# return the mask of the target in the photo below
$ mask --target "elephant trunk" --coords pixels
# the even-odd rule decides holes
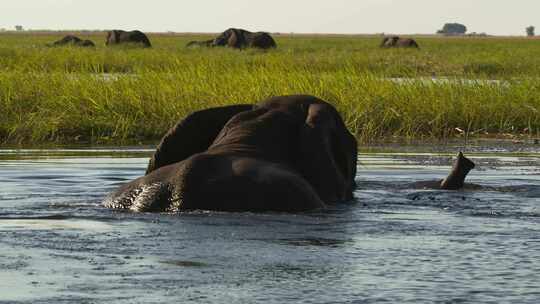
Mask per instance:
[[[465,179],[470,170],[472,170],[476,165],[469,159],[464,156],[462,152],[459,152],[456,160],[450,173],[440,184],[440,188],[446,190],[457,190],[463,188]]]

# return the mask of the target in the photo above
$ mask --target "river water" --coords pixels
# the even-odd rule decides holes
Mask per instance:
[[[448,172],[451,162],[456,147],[445,147],[438,151],[416,148],[391,152],[377,151],[361,154],[354,202],[334,207],[329,210],[299,214],[264,214],[197,212],[177,214],[136,214],[105,209],[99,204],[105,195],[120,184],[143,174],[151,150],[0,150],[0,303],[388,303],[540,303],[540,155],[534,146],[514,151],[504,148],[485,147],[471,148],[469,155],[477,164],[468,181],[482,185],[484,189],[453,192],[413,189],[410,184],[416,181],[441,178]]]

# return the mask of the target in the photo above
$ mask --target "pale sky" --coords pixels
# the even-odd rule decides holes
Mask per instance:
[[[13,29],[14,25],[21,24],[27,29],[136,29],[155,32],[173,31],[180,32],[219,32],[231,27],[239,27],[254,31],[309,33],[433,33],[447,22],[457,22],[465,24],[470,32],[484,32],[497,35],[525,35],[525,26],[534,25],[540,30],[540,0],[264,0],[64,0],[0,0],[0,28]]]

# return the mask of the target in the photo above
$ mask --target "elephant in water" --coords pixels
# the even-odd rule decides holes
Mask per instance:
[[[256,48],[263,49],[276,48],[277,44],[270,34],[265,32],[252,32],[242,29],[232,28],[228,29],[212,40],[202,41],[192,41],[187,44],[186,47],[201,46],[226,46],[237,49],[250,48]]]
[[[447,177],[441,180],[431,181],[422,181],[414,183],[413,186],[415,188],[424,188],[446,190],[460,190],[466,186],[464,182],[468,174],[471,170],[475,168],[475,164],[471,160],[464,156],[462,152],[459,152],[456,159],[454,163],[451,171]],[[472,185],[474,189],[479,185]]]
[[[401,38],[397,36],[394,36],[390,37],[385,37],[381,43],[380,46],[382,48],[391,48],[395,47],[406,48],[419,48],[419,46],[415,40],[410,38]]]
[[[255,105],[236,105],[213,108],[196,112],[183,119],[165,135],[150,161],[146,175],[124,185],[105,199],[104,205],[111,208],[127,209],[144,212],[150,211],[167,212],[186,210],[249,211],[257,212],[270,211],[293,212],[322,208],[327,205],[350,200],[355,184],[357,153],[357,143],[355,137],[347,130],[341,117],[332,105],[316,97],[304,95],[294,95],[269,98]]]
[[[474,168],[475,168],[475,164],[469,159],[464,156],[462,152],[459,152],[450,174],[444,179],[440,183],[440,188],[446,190],[458,190],[464,187],[464,181],[469,172]]]
[[[152,47],[150,41],[146,35],[140,31],[136,30],[132,31],[114,30],[109,31],[106,39],[106,45],[109,46],[120,44],[136,44],[141,45],[144,47]]]
[[[90,40],[83,40],[76,36],[72,35],[67,35],[61,39],[52,43],[53,44],[48,44],[48,46],[64,46],[68,45],[86,47],[95,47],[95,44]]]

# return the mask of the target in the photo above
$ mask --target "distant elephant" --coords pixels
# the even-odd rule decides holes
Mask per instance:
[[[67,35],[61,39],[52,43],[53,44],[48,44],[48,46],[64,46],[69,45],[85,47],[95,47],[95,45],[92,41],[88,40],[83,40],[76,36],[72,35]]]
[[[410,38],[401,38],[397,36],[394,36],[390,37],[385,37],[381,43],[380,46],[382,48],[390,48],[394,47],[407,48],[419,48],[419,46],[415,40]]]
[[[145,34],[138,30],[130,31],[117,30],[109,31],[106,40],[106,45],[108,46],[120,44],[142,44],[143,47],[150,47],[152,46],[148,38]]]
[[[341,117],[332,105],[316,97],[304,95],[272,97],[255,105],[236,105],[213,108],[196,112],[183,119],[165,135],[150,161],[146,175],[124,185],[104,200],[105,207],[143,211],[171,212],[185,210],[251,211],[256,212],[270,211],[291,212],[311,210],[351,199],[355,183],[357,152],[356,138],[347,130]]]
[[[212,46],[214,39],[209,39],[211,40],[197,41],[191,41],[185,45],[189,48],[198,47],[208,47]]]
[[[242,29],[230,28],[224,32],[214,39],[212,46],[226,46],[239,49],[246,48],[258,48],[263,49],[276,48],[277,44],[276,43],[269,33],[263,32],[252,32]]]

